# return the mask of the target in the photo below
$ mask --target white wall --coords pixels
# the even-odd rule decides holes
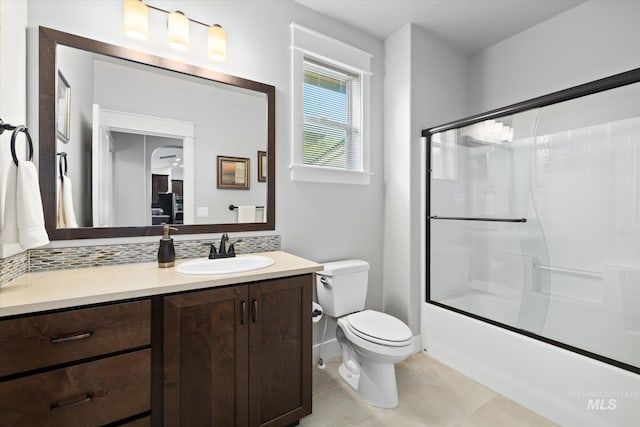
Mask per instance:
[[[4,0],[0,0],[0,118],[7,123],[15,125],[26,124],[26,38],[27,8],[24,2]],[[4,185],[9,164],[12,160],[10,148],[10,132],[5,132],[0,138],[0,224],[1,226],[4,209]],[[0,245],[0,257],[4,258],[22,251],[18,244],[13,245]],[[24,153],[21,146],[19,153]],[[23,145],[21,137],[19,144]],[[33,157],[37,159],[35,152]],[[30,134],[35,134],[30,130]]]
[[[408,24],[385,40],[385,184],[384,271],[384,310],[407,322],[415,334],[419,334],[421,290],[420,270],[424,260],[420,231],[422,199],[420,191],[421,172],[421,130],[465,116],[468,111],[468,61],[465,55],[453,49],[415,25]]]
[[[127,133],[112,132],[113,142],[113,191],[114,195],[113,218],[113,223],[122,226],[132,226],[148,223],[150,216],[150,206],[146,202],[150,197],[150,190],[147,192],[147,178],[145,156],[145,136]]]
[[[28,61],[37,65],[37,26],[41,25],[209,68],[274,85],[276,89],[276,233],[282,235],[282,249],[316,261],[324,261],[358,257],[371,262],[367,307],[382,308],[382,293],[383,163],[383,112],[382,75],[383,43],[346,25],[334,21],[294,2],[261,0],[247,1],[149,1],[154,5],[170,10],[179,9],[189,16],[202,21],[221,24],[228,34],[228,60],[224,63],[213,62],[206,55],[206,28],[191,25],[192,48],[187,53],[179,53],[169,48],[165,42],[166,22],[164,14],[150,11],[150,40],[145,42],[128,39],[122,31],[122,0],[77,1],[28,0]],[[290,25],[293,21],[373,54],[371,86],[371,169],[373,173],[371,185],[363,186],[290,182],[288,168],[291,156],[291,90]],[[38,68],[34,65],[27,70],[28,84],[28,122],[37,135],[38,111]],[[53,246],[83,245],[102,242],[101,241],[55,242]],[[157,237],[118,240],[120,241],[156,241]],[[330,327],[327,336],[332,337],[334,328]]]
[[[385,103],[384,115],[385,119],[385,199],[383,272],[384,284],[384,310],[409,324],[415,335],[418,331],[416,325],[410,323],[411,264],[411,232],[410,221],[412,204],[411,195],[411,98],[411,41],[412,25],[409,23],[385,40],[385,77],[384,81]]]
[[[640,2],[633,0],[591,0],[497,44],[471,57],[471,113],[478,113],[535,97],[632,69],[640,67],[640,51],[637,45],[640,33],[637,19],[640,14]]]
[[[640,418],[640,381],[638,376],[592,359],[426,304],[423,313],[423,340],[430,354],[562,425],[573,426],[634,426]],[[471,58],[470,78],[471,112],[478,113],[556,91],[635,68],[640,67],[640,51],[637,47],[640,31],[636,21],[640,13],[640,3],[635,1],[596,1],[592,0],[497,44]],[[600,393],[619,393],[631,390],[635,395],[618,398],[616,410],[587,410],[588,399],[598,397]]]

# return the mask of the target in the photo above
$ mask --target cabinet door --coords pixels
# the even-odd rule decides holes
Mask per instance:
[[[311,321],[312,289],[312,274],[271,280],[249,285],[249,293],[251,318],[249,342],[249,375],[250,405],[249,426],[280,426],[290,424],[311,413],[311,375],[312,325]]]
[[[164,304],[164,426],[240,426],[247,425],[248,402],[247,355],[248,340],[247,285],[193,292],[166,297]]]

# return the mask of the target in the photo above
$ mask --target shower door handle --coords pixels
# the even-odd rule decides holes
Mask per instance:
[[[527,218],[503,218],[481,217],[448,217],[434,216],[430,216],[429,219],[442,220],[448,220],[471,221],[477,221],[500,222],[523,223],[527,222]]]

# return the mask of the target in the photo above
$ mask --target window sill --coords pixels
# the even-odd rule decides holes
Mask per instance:
[[[336,183],[362,185],[369,185],[372,173],[364,171],[357,171],[305,165],[294,164],[290,165],[291,175],[291,181],[297,181],[326,183]]]

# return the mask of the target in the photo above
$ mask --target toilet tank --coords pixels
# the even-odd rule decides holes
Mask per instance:
[[[351,313],[363,310],[365,305],[368,281],[368,274],[369,266],[368,262],[360,260],[344,260],[334,262],[324,263],[324,270],[316,273],[316,286],[318,297],[318,302],[322,307],[325,315],[333,317],[339,317]]]

